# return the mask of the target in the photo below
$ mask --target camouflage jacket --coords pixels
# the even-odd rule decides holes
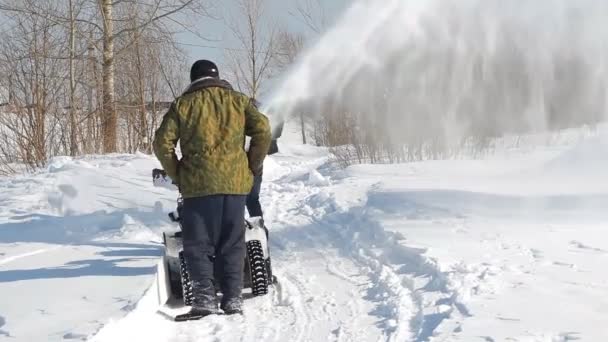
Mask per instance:
[[[155,133],[154,144],[154,152],[169,177],[176,181],[184,198],[198,197],[216,194],[233,194],[244,195],[250,192],[254,175],[261,174],[264,160],[268,152],[271,141],[271,131],[268,118],[259,112],[248,97],[236,91],[225,81],[211,78],[206,78],[193,83],[184,93],[172,103],[171,107],[164,117],[160,126]],[[244,148],[246,135],[251,137],[250,148],[246,152]],[[178,160],[175,149],[179,140],[182,158]]]

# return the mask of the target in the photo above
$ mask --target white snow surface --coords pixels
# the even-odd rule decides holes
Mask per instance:
[[[103,157],[90,157],[78,159],[63,157],[52,160],[48,169],[32,174],[0,179],[0,327],[0,340],[21,341],[43,341],[82,340],[99,329],[109,317],[120,317],[132,310],[150,284],[150,280],[156,272],[156,261],[161,254],[160,231],[170,228],[165,212],[174,206],[174,199],[169,192],[160,191],[152,187],[151,169],[158,165],[151,157],[142,155],[114,155]]]
[[[279,284],[266,296],[245,300],[245,316],[211,316],[199,321],[174,323],[159,315],[155,284],[156,263],[161,252],[161,231],[174,228],[165,215],[174,208],[176,192],[152,186],[151,170],[159,164],[147,155],[120,155],[54,159],[47,171],[0,180],[0,340],[15,341],[89,340],[99,342],[138,341],[534,341],[608,341],[608,232],[605,227],[608,220],[608,138],[603,132],[594,137],[556,146],[503,150],[482,159],[430,161],[397,165],[357,165],[342,170],[331,163],[326,149],[293,144],[285,145],[266,162],[261,197],[270,234],[270,251]]]

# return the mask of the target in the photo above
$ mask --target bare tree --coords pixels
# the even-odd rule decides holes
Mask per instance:
[[[236,82],[238,88],[253,98],[258,98],[263,82],[271,76],[271,67],[275,53],[276,25],[271,23],[264,26],[264,0],[238,0],[239,17],[230,24],[230,27],[239,44],[237,49],[228,50],[227,55],[228,63]]]
[[[305,41],[304,34],[291,32],[286,29],[281,29],[276,36],[275,55],[275,60],[276,66],[279,70],[283,70],[294,64],[304,47]]]
[[[142,5],[137,12],[135,16],[131,16],[127,18],[119,18],[115,19],[113,15],[113,8],[122,2],[121,1],[115,2],[111,0],[100,0],[101,11],[103,20],[103,89],[104,99],[103,116],[104,152],[117,152],[117,115],[115,105],[114,82],[115,77],[114,72],[115,68],[114,63],[114,41],[116,38],[133,31],[142,30],[156,22],[165,19],[169,19],[176,14],[186,9],[190,8],[195,11],[201,8],[198,0],[146,0],[134,1],[133,3]],[[115,33],[113,24],[115,20],[121,22],[131,23]],[[134,41],[127,43],[127,46],[134,43]],[[145,11],[144,7],[150,9]]]
[[[114,37],[113,0],[101,0],[100,2],[103,24],[103,117],[102,121],[103,133],[103,144],[104,152],[117,152],[117,116],[115,107],[114,92]]]
[[[65,47],[61,38],[62,28],[51,20],[27,13],[14,13],[9,19],[14,26],[10,33],[5,33],[4,39],[0,39],[0,66],[4,75],[9,75],[11,99],[10,111],[4,112],[0,119],[4,137],[1,159],[5,162],[22,163],[32,168],[43,166],[46,162],[49,150],[54,148],[58,120],[61,109],[63,87],[61,85],[66,79],[61,59],[47,57],[58,56]],[[36,4],[38,8],[45,6],[51,9],[54,4],[46,2]],[[30,1],[25,5],[34,6]]]
[[[119,117],[119,132],[125,133],[120,135],[119,144],[128,152],[142,151],[146,153],[150,152],[153,134],[158,120],[157,114],[166,109],[168,103],[160,99],[172,99],[176,96],[175,89],[184,87],[175,83],[175,75],[169,75],[167,71],[182,69],[185,64],[185,59],[181,58],[169,32],[161,25],[153,24],[145,30],[134,30],[121,40],[133,43],[123,50],[116,60],[117,64],[117,98]],[[137,5],[128,10],[136,15]]]
[[[326,29],[327,25],[327,20],[326,13],[321,0],[296,0],[296,12],[291,11],[291,15],[300,20],[312,31],[317,34],[319,34]]]
[[[149,152],[150,141],[161,114],[183,85],[179,71],[183,70],[185,52],[177,48],[175,41],[176,28],[180,30],[187,25],[187,20],[180,20],[180,25],[175,24],[174,16],[186,10],[205,16],[209,15],[202,0],[142,0],[109,2],[102,0],[70,0],[63,2],[52,0],[0,0],[0,13],[2,19],[0,36],[0,162],[4,171],[17,169],[4,166],[24,164],[32,168],[44,166],[50,156],[70,154],[109,152],[122,150]]]
[[[299,33],[294,33],[284,29],[279,32],[277,36],[276,43],[275,63],[278,70],[283,71],[295,63],[297,58],[303,49],[305,42],[305,38],[303,34]],[[305,118],[306,114],[302,109],[298,113],[300,123],[302,140],[303,145],[307,143],[306,134],[306,122]]]
[[[75,93],[76,89],[75,80],[75,54],[76,26],[74,8],[74,0],[69,0],[68,2],[69,10],[68,8],[70,22],[69,29],[69,74],[70,82],[69,86],[70,90],[69,99],[69,111],[70,133],[70,154],[74,156],[78,154],[77,129],[77,124],[75,102]]]

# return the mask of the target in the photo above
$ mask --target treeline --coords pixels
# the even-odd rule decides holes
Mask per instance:
[[[219,60],[223,76],[248,95],[257,98],[266,90],[265,83],[292,64],[304,45],[304,32],[292,33],[288,28],[275,21],[264,0],[235,0],[228,4],[221,1],[191,0],[0,0],[0,173],[10,173],[25,166],[29,170],[45,166],[50,157],[61,155],[77,155],[121,152],[132,153],[138,151],[150,154],[153,134],[169,105],[183,90],[189,81],[187,72],[191,61],[176,35],[185,32],[194,39],[186,44],[214,45],[196,29],[208,25],[226,25],[233,34],[234,43],[216,48],[224,49],[224,60]],[[300,20],[311,34],[319,34],[325,19],[320,0],[297,0],[287,20]]]
[[[183,87],[184,54],[176,43],[174,29],[177,15],[206,16],[206,7],[196,0],[139,0],[135,1],[87,0],[0,0],[0,112],[0,160],[5,172],[11,172],[11,165],[25,165],[31,168],[44,166],[49,156],[94,153],[149,151],[154,127],[159,116],[173,98],[173,93]]]

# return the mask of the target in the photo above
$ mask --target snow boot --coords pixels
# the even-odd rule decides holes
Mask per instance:
[[[219,312],[218,308],[218,304],[215,286],[211,280],[203,282],[197,281],[192,281],[192,288],[193,300],[192,304],[194,310],[198,310],[200,312],[207,312],[210,314],[216,314]]]
[[[210,281],[201,282],[199,281],[192,281],[192,293],[193,297],[192,304],[192,309],[187,313],[176,317],[175,321],[192,320],[199,319],[208,315],[219,314],[218,305],[214,283]]]
[[[194,320],[197,320],[210,315],[214,314],[218,314],[219,312],[216,308],[215,311],[208,309],[196,307],[192,307],[192,308],[189,312],[175,316],[175,321],[178,322]]]
[[[227,315],[240,314],[244,313],[243,312],[242,308],[243,302],[241,297],[233,297],[225,300],[222,300],[221,308],[224,312]]]

